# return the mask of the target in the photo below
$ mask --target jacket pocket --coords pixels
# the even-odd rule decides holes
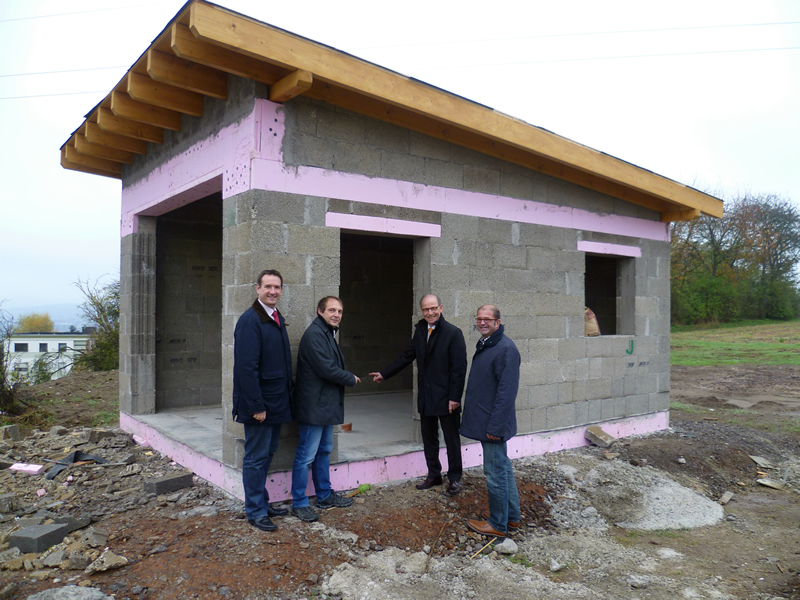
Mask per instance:
[[[261,374],[260,385],[262,395],[265,399],[269,396],[281,395],[285,391],[286,383],[284,375],[281,371],[275,371]]]

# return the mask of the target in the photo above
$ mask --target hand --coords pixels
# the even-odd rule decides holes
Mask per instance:
[[[376,383],[381,383],[384,379],[380,372],[372,372],[368,374],[370,375],[368,376],[373,376],[373,381]]]
[[[488,439],[494,441],[498,441],[502,439],[499,437],[497,437],[487,433],[487,437]]]
[[[460,407],[460,403],[459,402],[449,401],[449,412],[452,413]]]
[[[253,416],[257,421],[262,422],[265,420],[266,416],[266,411],[265,411],[258,413],[253,415]]]
[[[361,383],[361,379],[357,376],[354,376],[355,378],[356,385],[360,383]]]

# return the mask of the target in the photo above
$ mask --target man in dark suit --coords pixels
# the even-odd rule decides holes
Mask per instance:
[[[292,473],[292,513],[303,521],[317,521],[318,514],[311,506],[306,494],[310,466],[316,497],[315,505],[320,509],[343,508],[351,505],[353,500],[339,494],[332,489],[330,479],[330,456],[333,446],[333,425],[344,423],[344,386],[354,386],[360,382],[360,378],[345,370],[344,357],[335,338],[344,311],[340,298],[329,296],[320,300],[317,307],[317,317],[304,332],[298,350],[296,384],[293,399],[294,416],[299,426],[299,437]]]
[[[442,483],[438,430],[441,425],[447,451],[448,463],[448,493],[455,494],[461,490],[462,463],[459,432],[461,399],[464,388],[467,368],[466,347],[462,330],[447,322],[442,315],[444,305],[434,293],[423,296],[419,304],[424,318],[417,323],[410,343],[397,359],[382,371],[370,373],[374,381],[378,383],[393,376],[416,360],[418,373],[418,391],[417,402],[420,418],[424,452],[427,465],[427,477],[417,485],[417,489],[427,489]]]
[[[275,270],[266,270],[259,273],[256,289],[257,298],[238,320],[234,330],[233,419],[244,425],[245,439],[242,473],[245,498],[245,510],[248,521],[252,526],[265,531],[278,529],[269,517],[287,514],[288,510],[270,507],[266,481],[272,458],[278,446],[281,425],[292,420],[290,401],[292,389],[292,371],[290,345],[284,319],[275,308],[282,294],[283,282],[281,274]]]

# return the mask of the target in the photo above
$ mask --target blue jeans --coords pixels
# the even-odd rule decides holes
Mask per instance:
[[[245,436],[244,453],[242,472],[246,515],[249,520],[253,520],[268,516],[269,496],[266,486],[267,475],[274,455],[278,447],[281,425],[272,425],[252,424],[244,423]]]
[[[333,425],[312,425],[299,423],[299,439],[293,464],[292,479],[292,505],[295,509],[309,506],[309,500],[306,494],[308,482],[308,472],[310,468],[318,502],[327,499],[331,492],[330,471],[330,457],[333,447]]]
[[[507,455],[507,447],[506,442],[481,442],[483,451],[484,471],[486,478],[490,512],[489,525],[497,531],[506,533],[508,521],[519,522],[520,518],[520,512],[518,488],[515,481],[511,462]]]

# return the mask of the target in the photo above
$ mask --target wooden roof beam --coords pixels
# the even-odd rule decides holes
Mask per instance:
[[[702,216],[702,212],[696,209],[687,210],[670,212],[663,212],[661,215],[661,222],[690,221],[694,220]]]
[[[97,113],[97,123],[101,129],[107,133],[115,134],[141,140],[146,142],[163,143],[163,129],[161,128],[127,119],[116,116],[109,108],[100,107]]]
[[[197,1],[189,6],[190,30],[198,39],[266,61],[283,68],[313,72],[315,78],[394,106],[404,108],[421,115],[428,115],[444,124],[451,124],[463,130],[484,135],[488,143],[498,142],[514,146],[614,183],[641,191],[667,202],[698,209],[713,216],[722,216],[722,203],[717,199],[620,160],[485,107],[329,48],[203,2]]]
[[[172,26],[171,35],[171,47],[176,56],[205,66],[212,67],[237,76],[261,82],[270,85],[281,78],[275,67],[258,59],[199,40],[195,37],[186,25],[177,23]]]
[[[146,69],[149,76],[155,81],[193,92],[220,99],[226,99],[228,95],[227,85],[228,81],[227,74],[221,71],[190,61],[182,59],[174,55],[161,52],[150,49],[147,53]]]
[[[145,75],[130,71],[127,80],[127,93],[134,100],[157,107],[201,118],[203,114],[203,95],[185,90],[170,85],[157,82]]]
[[[69,145],[69,141],[62,149],[62,166],[67,168],[121,179],[121,164],[119,163],[99,158],[86,156],[79,153],[74,146]]]
[[[278,103],[282,103],[287,101],[306,92],[313,85],[313,77],[310,72],[302,70],[298,70],[285,77],[271,86],[269,93],[269,100]]]
[[[88,122],[85,125],[85,134],[87,141],[92,144],[120,150],[131,153],[139,154],[143,155],[147,153],[147,143],[144,141],[104,131],[96,123]]]
[[[114,90],[111,95],[111,109],[114,114],[119,117],[166,129],[177,131],[181,131],[181,114],[177,112],[134,100],[127,94]]]
[[[133,164],[134,153],[119,149],[102,145],[91,144],[84,135],[75,134],[75,147],[78,152],[83,155],[106,159],[115,162]]]

